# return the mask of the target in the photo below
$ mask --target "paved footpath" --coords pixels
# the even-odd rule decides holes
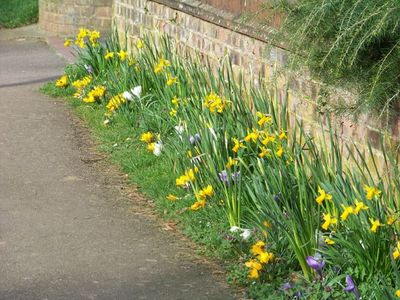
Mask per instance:
[[[138,209],[137,213],[129,212],[129,206],[121,193],[106,183],[109,178],[85,162],[73,119],[63,102],[42,95],[38,90],[43,83],[61,74],[66,62],[45,44],[41,39],[19,38],[18,31],[0,30],[0,264],[0,299],[172,299],[234,299],[228,288],[213,276],[210,267],[193,261],[182,242],[172,234],[162,231],[156,221],[142,215]]]

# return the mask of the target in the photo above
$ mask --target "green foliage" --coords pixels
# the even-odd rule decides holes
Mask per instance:
[[[344,277],[349,274],[358,282],[363,295],[371,294],[366,283],[374,283],[374,295],[391,294],[397,285],[397,263],[392,257],[398,233],[400,174],[398,158],[382,147],[381,167],[377,167],[377,157],[371,149],[368,154],[348,147],[349,156],[347,160],[343,158],[343,147],[332,128],[318,137],[306,134],[302,123],[290,122],[286,100],[273,84],[264,82],[255,87],[233,72],[230,62],[224,59],[214,68],[201,55],[191,54],[166,36],[146,36],[139,40],[140,47],[132,46],[132,55],[123,59],[119,53],[126,50],[113,35],[104,44],[90,43],[86,40],[93,32],[82,31],[86,45],[78,49],[79,59],[75,65],[66,69],[70,84],[66,87],[58,87],[59,94],[75,93],[71,103],[90,124],[104,151],[109,152],[134,182],[142,186],[144,191],[156,200],[156,207],[169,217],[179,218],[185,225],[183,230],[195,240],[208,245],[209,251],[222,257],[239,260],[239,265],[231,270],[230,281],[242,284],[246,281],[256,298],[275,299],[304,295],[310,299],[326,299],[351,297],[343,291]],[[327,263],[323,271],[317,273],[307,264],[307,256],[318,255]],[[369,207],[345,218],[341,217],[346,206],[354,207],[355,198]],[[107,91],[93,102],[87,103],[88,95],[100,85]],[[328,214],[337,220],[325,228],[321,226]],[[376,232],[371,231],[372,220],[379,220],[383,226],[378,226]],[[77,80],[88,77],[84,86],[75,89]],[[289,282],[292,288],[282,291],[281,284]],[[153,151],[156,143],[163,145],[160,153]],[[212,186],[212,192],[204,196],[204,188]],[[133,95],[133,89],[141,86],[141,93]],[[53,87],[48,86],[45,91],[57,94]],[[375,192],[371,197],[366,186],[373,188]],[[172,201],[164,199],[169,194],[174,194]],[[330,120],[325,118],[320,121],[329,126]],[[110,105],[117,95],[118,105]],[[150,137],[148,141],[141,136],[147,132]],[[109,52],[115,53],[113,57],[105,58]],[[184,184],[174,179],[184,177]],[[262,254],[270,257],[262,262]],[[326,237],[335,243],[329,246]],[[244,230],[250,234],[245,239]],[[388,225],[391,216],[394,221]]]
[[[289,46],[298,55],[297,60],[307,64],[315,75],[322,77],[327,83],[334,83],[345,86],[355,87],[360,96],[357,103],[348,108],[354,111],[364,108],[378,110],[381,114],[388,113],[396,114],[395,108],[400,98],[400,41],[400,6],[398,0],[377,1],[373,0],[360,1],[356,0],[309,0],[291,1],[283,0],[283,9],[287,17],[283,27],[287,35],[286,40]]]
[[[36,23],[38,19],[38,0],[0,0],[0,27],[3,26],[7,28],[13,28],[22,26],[34,23]]]

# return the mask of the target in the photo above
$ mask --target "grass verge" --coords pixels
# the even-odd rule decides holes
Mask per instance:
[[[0,0],[0,27],[10,28],[14,28],[38,22],[38,0]]]

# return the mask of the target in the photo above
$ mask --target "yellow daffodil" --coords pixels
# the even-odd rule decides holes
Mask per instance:
[[[267,220],[264,220],[263,225],[268,228],[272,228],[272,224]]]
[[[175,117],[177,115],[177,111],[175,109],[171,109],[169,112],[169,114],[171,117]]]
[[[228,162],[226,164],[226,168],[230,169],[231,167],[237,165],[238,161],[235,159],[231,159],[233,158],[229,156],[228,158]]]
[[[262,137],[261,142],[262,144],[266,146],[271,142],[275,142],[276,138],[274,135],[271,135],[267,133]]]
[[[361,210],[367,210],[368,208],[369,207],[365,205],[362,201],[357,201],[359,200],[355,199],[355,207],[353,211],[354,214],[357,215],[358,215]]]
[[[141,40],[143,39],[138,38],[140,39],[137,39],[136,43],[136,47],[139,49],[142,49],[144,45],[143,41]]]
[[[226,100],[222,98],[213,92],[212,92],[206,96],[203,103],[206,108],[208,108],[211,113],[218,112],[218,113],[222,113],[224,110],[226,106]]]
[[[79,46],[79,47],[83,49],[84,47],[85,49],[85,43],[84,39],[77,39],[75,42],[75,44]]]
[[[257,269],[253,268],[249,270],[248,277],[250,279],[258,279],[259,277],[259,271]]]
[[[250,132],[245,136],[244,141],[249,142],[250,140],[254,142],[254,143],[257,142],[257,141],[259,137],[260,133],[257,129],[253,128],[251,132]]]
[[[97,101],[97,99],[103,96],[106,90],[107,89],[103,86],[96,86],[94,89],[89,92],[87,96],[82,99],[83,102],[88,103],[93,103]]]
[[[275,154],[276,154],[277,157],[281,158],[283,156],[284,150],[282,146],[279,146]]]
[[[396,246],[393,253],[392,254],[394,260],[397,260],[400,256],[400,242],[399,240],[396,244]]]
[[[79,30],[77,37],[77,38],[81,39],[86,37],[90,35],[90,30],[86,29],[88,28],[81,27]]]
[[[90,31],[88,29],[84,28],[80,28],[79,32],[76,38],[75,43],[77,45],[81,48],[85,48],[85,37],[89,36],[90,35]]]
[[[106,60],[110,59],[114,57],[114,52],[109,52],[108,49],[104,57]]]
[[[395,291],[395,296],[399,298],[400,298],[400,289],[399,289]]]
[[[146,132],[141,135],[140,141],[142,141],[146,143],[152,143],[154,140],[154,134],[150,132]]]
[[[214,193],[213,188],[211,185],[208,185],[208,186],[204,188],[197,193],[196,194],[196,198],[199,200],[204,200],[208,197],[212,197]]]
[[[209,185],[202,190],[205,195],[209,197],[213,196],[214,193],[213,188],[211,185]]]
[[[378,227],[385,226],[381,223],[380,223],[379,219],[375,219],[375,220],[371,218],[370,217],[371,226],[370,231],[374,233],[376,233],[378,228]]]
[[[325,238],[325,242],[327,245],[331,245],[335,244],[335,241],[334,241],[328,237]]]
[[[388,215],[387,217],[387,221],[386,222],[388,225],[392,225],[396,220],[392,215]]]
[[[267,157],[271,157],[272,150],[271,152],[271,150],[266,148],[262,146],[260,147],[259,148],[260,151],[258,155],[261,158]]]
[[[285,131],[281,130],[280,134],[279,135],[279,139],[282,140],[287,139],[287,135],[286,135]]]
[[[238,139],[234,138],[232,138],[233,143],[234,141],[234,147],[233,145],[232,151],[236,153],[241,149],[242,149],[246,148],[243,143],[241,143]]]
[[[179,99],[178,97],[174,96],[171,101],[172,105],[176,107],[180,106],[179,105],[180,100]]]
[[[255,269],[259,271],[262,269],[262,264],[255,259],[252,259],[250,260],[246,262],[245,261],[245,265],[246,267],[251,269]]]
[[[261,253],[257,255],[257,257],[260,263],[265,264],[267,264],[273,261],[274,256],[273,253],[265,252],[261,252]]]
[[[72,41],[71,39],[65,39],[64,42],[64,47],[69,47],[71,45]]]
[[[175,201],[179,198],[178,197],[172,194],[169,194],[166,198],[167,200],[171,201]]]
[[[56,87],[63,87],[63,88],[67,86],[68,84],[68,76],[66,75],[61,76],[55,83]]]
[[[375,197],[379,197],[381,193],[381,191],[375,187],[367,186],[369,185],[364,185],[364,189],[366,197],[367,200],[371,200]]]
[[[147,144],[147,149],[149,152],[153,152],[155,148],[155,143],[154,142],[152,143]]]
[[[352,214],[353,214],[354,210],[352,206],[349,206],[345,207],[342,203],[341,207],[342,206],[344,210],[343,211],[343,212],[340,217],[342,221],[345,221],[351,213]]]
[[[90,92],[92,93],[94,97],[98,98],[102,97],[105,93],[106,89],[104,86],[97,86]]]
[[[179,177],[176,180],[176,186],[180,187],[181,186],[185,186],[190,182],[190,178],[187,176],[185,175],[183,175]]]
[[[161,73],[163,71],[168,67],[171,65],[169,61],[163,58],[160,58],[158,62],[154,67],[154,73],[157,74]]]
[[[259,254],[264,252],[265,244],[266,243],[262,241],[258,241],[254,244],[253,244],[250,250],[250,253],[256,256],[259,255]]]
[[[196,201],[193,205],[191,205],[190,209],[193,211],[199,210],[200,208],[204,208],[206,203],[206,201],[204,200],[200,200]]]
[[[257,122],[260,127],[266,124],[269,125],[272,123],[272,117],[269,115],[267,115],[261,112],[257,112],[258,122]]]
[[[82,99],[83,102],[88,103],[92,103],[96,102],[96,98],[94,97],[92,93],[89,93],[87,96]]]
[[[178,82],[178,78],[173,76],[171,73],[168,73],[167,76],[167,85],[170,86]]]
[[[125,51],[121,49],[117,54],[119,57],[121,61],[125,61],[127,57],[128,53]]]
[[[90,32],[90,34],[89,39],[93,47],[97,45],[97,41],[100,37],[100,33],[101,32],[93,30],[95,31]]]
[[[323,214],[323,218],[325,222],[323,223],[321,227],[325,230],[329,230],[327,229],[332,225],[337,224],[337,220],[334,216],[333,218],[330,213],[326,213],[328,214]]]
[[[329,194],[325,192],[325,190],[320,187],[318,187],[318,192],[319,194],[317,198],[315,199],[318,204],[322,204],[324,200],[332,200],[332,195]]]
[[[79,80],[74,81],[72,84],[73,87],[78,91],[83,89],[91,82],[92,78],[91,76],[85,76],[85,77]]]
[[[119,94],[117,95],[116,95],[111,98],[106,106],[107,109],[111,112],[115,110],[120,107],[120,106],[126,102],[126,99],[121,95],[123,94]]]
[[[192,181],[196,180],[195,179],[195,173],[197,173],[196,168],[194,169],[190,169],[185,172],[185,175]]]

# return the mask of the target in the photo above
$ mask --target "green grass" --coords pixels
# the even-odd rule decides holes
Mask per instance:
[[[14,28],[38,22],[38,0],[0,0],[0,27],[10,28]]]

